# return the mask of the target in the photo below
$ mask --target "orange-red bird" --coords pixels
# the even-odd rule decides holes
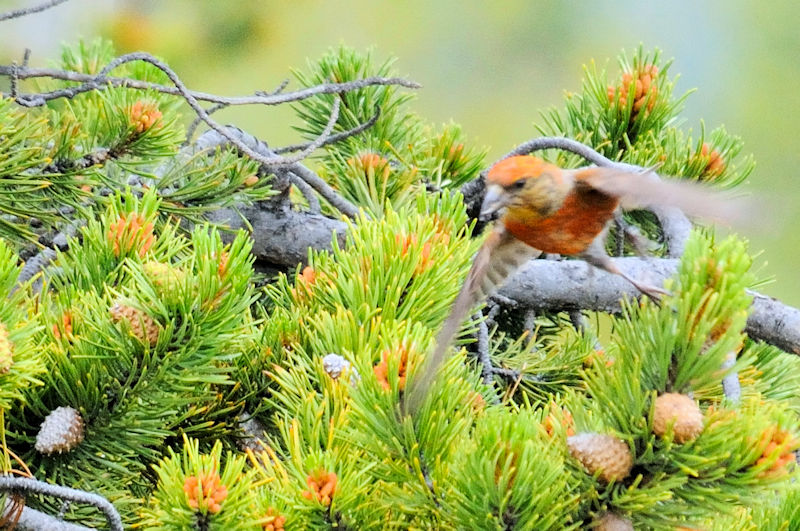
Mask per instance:
[[[481,218],[497,217],[497,221],[475,258],[466,280],[437,338],[437,345],[409,390],[406,403],[408,410],[413,411],[418,407],[444,358],[447,347],[470,309],[480,300],[494,291],[518,268],[530,259],[544,252],[578,256],[595,266],[623,277],[643,293],[656,300],[665,291],[660,288],[644,284],[621,272],[604,250],[605,228],[618,208],[665,206],[678,207],[688,215],[716,219],[729,219],[735,216],[737,205],[699,184],[686,181],[664,181],[648,170],[638,173],[603,167],[564,169],[533,156],[525,155],[506,158],[493,166],[488,173],[486,193],[481,210]]]

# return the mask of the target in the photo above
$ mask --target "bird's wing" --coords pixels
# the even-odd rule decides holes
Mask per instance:
[[[411,414],[419,408],[439,368],[444,362],[447,349],[469,311],[479,302],[499,288],[518,268],[529,260],[541,254],[538,250],[518,240],[505,230],[501,225],[497,223],[474,258],[472,266],[448,316],[438,334],[435,347],[411,382],[405,400],[405,410]]]
[[[714,221],[731,222],[737,220],[746,209],[741,200],[733,199],[718,191],[696,182],[681,180],[663,180],[652,172],[634,173],[611,168],[597,167],[577,170],[574,174],[577,187],[587,186],[605,194],[619,198],[624,209],[645,208],[657,206],[674,207],[680,209],[688,216]]]

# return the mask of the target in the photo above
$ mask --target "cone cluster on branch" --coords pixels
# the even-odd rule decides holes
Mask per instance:
[[[159,111],[156,103],[152,102],[137,101],[132,106],[129,113],[132,126],[137,133],[142,133],[153,127],[162,117],[162,113]]]
[[[387,391],[391,389],[389,378],[389,357],[399,357],[398,376],[398,389],[402,391],[405,387],[408,368],[409,354],[406,348],[401,346],[395,354],[388,350],[384,351],[381,356],[381,360],[373,369],[376,377],[380,385]]]
[[[351,384],[355,385],[360,378],[357,370],[353,367],[351,363],[343,357],[334,353],[330,353],[322,358],[323,370],[334,380],[338,380],[344,374],[349,374],[350,378],[349,379]]]
[[[357,157],[348,159],[347,163],[358,170],[363,172],[367,177],[372,171],[376,174],[380,173],[383,179],[388,178],[391,168],[388,160],[377,153],[373,153],[364,153]]]
[[[608,512],[603,515],[600,519],[596,521],[596,525],[592,528],[596,531],[635,531],[631,521],[614,513]]]
[[[53,334],[56,339],[62,339],[62,332],[65,337],[69,339],[72,335],[73,331],[72,320],[72,314],[68,311],[66,311],[62,314],[59,327],[59,323],[54,323],[52,326],[52,330]]]
[[[708,161],[702,174],[709,177],[714,177],[722,174],[726,167],[725,161],[717,150],[711,148],[709,143],[706,142],[702,144],[701,151],[701,156],[708,159]]]
[[[790,467],[796,462],[796,458],[795,454],[792,450],[796,443],[792,438],[790,433],[774,426],[762,433],[761,446],[764,448],[761,456],[756,463],[757,466],[766,463],[774,457],[776,452],[780,452],[777,458],[768,469],[761,474],[767,476],[771,475],[775,476],[779,476],[787,473]]]
[[[573,418],[570,412],[566,408],[562,408],[562,413],[560,423],[564,429],[568,437],[575,435]],[[552,437],[556,431],[556,427],[559,422],[552,412],[544,419],[544,427],[548,435]],[[557,407],[555,403],[551,403],[551,410]]]

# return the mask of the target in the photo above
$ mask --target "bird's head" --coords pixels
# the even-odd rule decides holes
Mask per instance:
[[[481,220],[490,220],[498,217],[511,216],[526,220],[540,219],[551,215],[559,209],[571,189],[573,182],[572,175],[555,165],[533,156],[526,155],[509,157],[497,163],[489,170],[486,181],[486,194],[483,201],[480,216]]]

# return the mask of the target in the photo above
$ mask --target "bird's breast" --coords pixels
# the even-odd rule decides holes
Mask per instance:
[[[560,209],[550,216],[537,218],[529,215],[520,209],[510,209],[502,219],[507,230],[518,239],[543,252],[570,255],[579,254],[588,248],[591,243],[604,229],[618,205],[618,199],[597,192],[585,193],[572,193],[566,197]]]

